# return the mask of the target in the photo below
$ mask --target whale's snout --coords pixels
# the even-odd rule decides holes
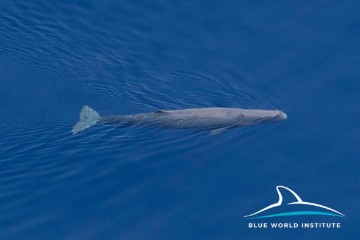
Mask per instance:
[[[283,112],[280,112],[279,116],[280,114],[280,119],[285,120],[287,119],[287,114]]]
[[[287,114],[283,112],[278,110],[276,114],[276,118],[279,120],[286,120],[287,118]]]

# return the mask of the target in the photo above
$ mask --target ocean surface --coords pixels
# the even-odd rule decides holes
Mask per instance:
[[[152,1],[15,1],[1,0],[0,14],[0,240],[66,239],[175,240],[195,239],[300,240],[358,239],[360,216],[360,13],[360,1],[354,1],[173,1],[156,0]],[[214,137],[206,131],[166,129],[135,126],[122,129],[114,125],[97,125],[75,135],[70,134],[72,127],[78,121],[80,110],[85,103],[104,115],[144,113],[164,109],[178,109],[200,107],[230,107],[264,109],[279,109],[289,114],[286,121],[228,130]],[[325,205],[343,213],[346,217],[312,216],[296,216],[270,219],[277,222],[339,222],[342,229],[250,229],[248,223],[263,222],[243,217],[279,200],[275,188],[279,185],[293,189],[303,200]]]

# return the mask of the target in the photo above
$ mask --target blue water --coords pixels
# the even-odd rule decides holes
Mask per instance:
[[[359,235],[360,208],[359,149],[360,135],[360,5],[359,1],[168,1],[157,0],[151,1],[3,1],[0,6],[0,239],[157,239],[357,239]],[[71,128],[78,120],[80,109],[86,103],[103,115],[141,113],[158,110],[216,106],[284,110],[288,115],[288,121],[229,130],[215,137],[204,131],[147,128],[140,126],[124,128],[108,125],[98,125],[76,135],[70,135]],[[284,185],[294,190],[305,200],[329,206],[345,214],[344,218],[303,216],[285,217],[284,222],[341,222],[341,229],[248,229],[249,220],[243,217],[277,201],[276,185]]]

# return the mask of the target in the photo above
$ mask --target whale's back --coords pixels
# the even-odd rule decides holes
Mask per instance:
[[[211,129],[235,126],[240,123],[244,116],[243,112],[239,109],[229,108],[195,108],[193,109],[171,110],[161,110],[151,113],[139,114],[124,116],[123,121],[124,121],[130,124],[143,124],[162,127],[171,128],[188,128],[207,129]]]

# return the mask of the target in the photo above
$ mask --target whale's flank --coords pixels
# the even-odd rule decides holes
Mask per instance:
[[[94,110],[88,106],[85,105],[81,110],[80,115],[80,119],[74,126],[72,130],[72,133],[75,134],[88,128],[96,124],[100,119],[100,115]]]

